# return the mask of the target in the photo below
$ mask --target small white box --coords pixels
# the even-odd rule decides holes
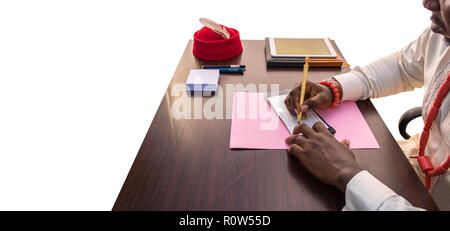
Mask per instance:
[[[206,69],[194,69],[192,70],[191,70],[188,77],[186,81],[186,90],[192,92],[200,92],[211,93],[216,91],[218,86],[219,78],[219,70],[215,69],[216,70]]]

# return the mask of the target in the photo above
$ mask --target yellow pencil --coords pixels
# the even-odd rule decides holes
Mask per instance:
[[[305,93],[307,77],[308,73],[309,64],[309,58],[310,57],[306,56],[305,61],[305,63],[303,67],[303,76],[301,86],[301,92],[299,105],[300,105],[301,108],[302,103],[303,104]],[[300,124],[301,120],[302,112],[300,109],[297,119],[298,124]]]

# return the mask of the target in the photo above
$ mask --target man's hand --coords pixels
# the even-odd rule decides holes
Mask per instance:
[[[301,92],[301,82],[296,83],[294,87],[287,96],[284,102],[287,108],[291,114],[296,115],[301,111],[305,112],[315,107],[324,108],[328,107],[333,101],[334,96],[330,88],[326,86],[309,81],[307,81],[305,91],[305,100],[303,105],[299,105],[300,98]],[[342,96],[342,89],[340,85],[337,81],[331,81],[338,89],[341,98]]]
[[[342,143],[336,140],[323,123],[318,122],[311,128],[305,124],[297,125],[294,130],[294,135],[287,138],[285,143],[292,144],[288,150],[288,153],[297,157],[301,162],[310,172],[324,183],[335,186],[345,192],[346,186],[353,176],[363,170],[357,162],[353,153],[349,148],[349,141],[345,139]],[[298,135],[300,132],[304,136]]]

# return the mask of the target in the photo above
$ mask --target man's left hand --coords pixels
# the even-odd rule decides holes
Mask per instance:
[[[336,140],[332,134],[328,130],[323,123],[317,122],[312,128],[304,124],[297,125],[293,131],[294,135],[286,138],[286,143],[291,145],[288,150],[288,154],[295,155],[310,172],[324,183],[335,186],[345,192],[346,186],[353,176],[363,170],[357,162],[354,154],[349,148],[349,141],[345,139],[342,143]],[[297,135],[301,133],[304,135]]]

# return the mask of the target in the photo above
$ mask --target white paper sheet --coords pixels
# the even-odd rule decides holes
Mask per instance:
[[[292,115],[288,110],[285,105],[284,101],[287,95],[288,94],[274,96],[270,97],[266,97],[269,103],[279,116],[283,122],[290,132],[292,134],[295,127],[296,126],[298,125],[297,120],[297,116]],[[329,127],[317,114],[317,113],[312,110],[310,110],[305,114],[307,115],[307,119],[302,119],[301,121],[302,125],[304,123],[311,127],[317,122],[323,122],[328,129]]]

